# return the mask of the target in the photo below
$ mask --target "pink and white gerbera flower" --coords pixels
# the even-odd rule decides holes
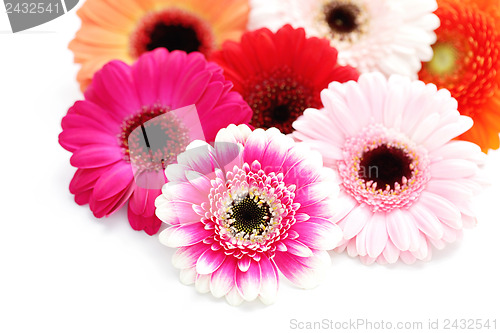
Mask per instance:
[[[165,171],[169,183],[165,185],[156,202],[156,214],[162,221],[174,225],[160,233],[160,241],[170,247],[178,248],[173,258],[173,265],[181,270],[181,280],[187,284],[195,283],[197,291],[210,292],[217,297],[225,296],[229,303],[235,304],[260,298],[264,303],[272,303],[277,295],[279,270],[293,283],[304,288],[314,287],[330,263],[330,257],[326,251],[335,248],[342,238],[341,230],[331,220],[337,207],[333,197],[338,191],[333,170],[324,167],[320,154],[284,135],[275,128],[251,130],[245,125],[236,126],[231,125],[218,133],[213,147],[201,141],[194,141],[186,151],[178,156],[178,164],[170,164]]]
[[[337,171],[341,182],[341,197],[344,209],[338,224],[344,231],[344,242],[336,251],[346,250],[352,256],[359,255],[364,262],[395,263],[399,258],[407,263],[431,258],[431,245],[440,248],[460,237],[464,226],[473,226],[476,222],[475,215],[471,207],[471,197],[479,191],[484,184],[479,173],[479,165],[483,163],[484,156],[479,147],[470,142],[450,141],[473,126],[471,118],[458,114],[456,101],[447,90],[437,90],[435,85],[414,81],[398,76],[392,76],[388,81],[381,74],[362,74],[358,84],[352,81],[344,84],[334,83],[321,93],[325,110],[308,109],[293,125],[296,130],[293,135],[297,140],[307,142],[321,152],[327,164]]]
[[[70,161],[77,170],[70,184],[70,190],[75,196],[75,201],[81,205],[89,203],[90,208],[96,217],[110,216],[128,202],[128,219],[134,230],[142,230],[151,235],[157,233],[161,223],[155,215],[154,202],[165,182],[163,167],[176,159],[177,154],[183,151],[189,142],[195,139],[214,140],[218,130],[232,123],[248,123],[252,116],[251,110],[238,93],[230,91],[233,84],[223,78],[221,67],[207,62],[201,53],[169,52],[163,48],[141,56],[132,67],[120,61],[112,61],[95,74],[93,81],[85,93],[85,100],[76,102],[62,121],[63,130],[59,137],[60,144],[73,154]]]

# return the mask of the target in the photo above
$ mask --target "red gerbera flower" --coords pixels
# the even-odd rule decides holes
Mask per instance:
[[[498,0],[459,0],[438,0],[439,7],[436,13],[441,21],[441,27],[436,30],[437,40],[433,47],[435,57],[429,62],[424,64],[418,77],[427,83],[434,83],[440,88],[447,88],[458,102],[460,112],[474,119],[473,128],[458,138],[464,140],[471,141],[480,145],[483,151],[499,148],[500,116],[500,25],[497,21],[500,17],[500,6]]]
[[[243,97],[252,108],[254,112],[251,124],[256,127],[267,128],[276,127],[285,133],[293,132],[292,123],[308,108],[321,108],[320,92],[334,81],[344,82],[357,79],[359,75],[356,70],[348,66],[341,66],[337,64],[337,50],[330,46],[329,40],[317,38],[306,38],[304,29],[294,29],[290,25],[286,25],[275,34],[266,28],[245,33],[239,43],[229,41],[224,43],[221,51],[215,53],[212,59],[224,68],[226,78],[234,83],[234,90],[241,93]]]

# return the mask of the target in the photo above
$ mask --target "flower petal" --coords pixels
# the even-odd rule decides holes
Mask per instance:
[[[199,257],[196,263],[196,270],[198,274],[210,274],[217,270],[222,264],[226,257],[226,255],[223,250],[215,251],[211,250],[213,249],[208,249]]]
[[[173,226],[161,232],[159,238],[161,243],[167,246],[177,248],[175,247],[187,246],[195,244],[202,241],[213,234],[213,231],[207,230],[204,229],[204,225],[201,223],[192,223],[188,224]]]
[[[261,272],[259,263],[252,259],[250,265],[246,272],[242,272],[241,270],[236,270],[236,276],[235,278],[236,286],[241,295],[245,301],[252,301],[256,299],[259,294],[260,290]]]
[[[233,287],[235,286],[236,262],[233,257],[227,256],[226,258],[219,268],[212,274],[210,282],[210,289],[212,293],[215,297],[221,297],[228,294]]]
[[[264,254],[259,262],[261,274],[261,286],[260,290],[259,297],[262,302],[266,304],[270,304],[274,302],[277,296],[278,290],[279,277],[277,268],[273,262]]]

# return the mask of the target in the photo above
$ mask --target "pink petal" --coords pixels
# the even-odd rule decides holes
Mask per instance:
[[[130,203],[129,201],[128,212],[128,219],[130,224],[133,229],[139,231],[144,230],[147,234],[151,236],[157,233],[161,225],[161,221],[155,216],[144,216],[139,214],[135,214],[130,207]]]
[[[115,120],[103,109],[99,106],[87,100],[75,102],[74,106],[69,110],[67,115],[63,119],[61,123],[63,130],[86,129],[96,130],[114,136],[120,129],[121,121]],[[71,113],[71,111],[78,112],[76,113]]]
[[[203,93],[202,97],[197,101],[196,106],[201,118],[207,113],[211,111],[219,101],[220,98],[223,91],[224,85],[220,82],[210,82],[207,86]]]
[[[90,197],[89,206],[95,216],[99,218],[110,215],[117,211],[126,204],[128,200],[132,194],[135,188],[135,184],[131,183],[130,185],[121,192],[114,196],[108,199],[101,201],[96,200],[93,195]]]
[[[117,138],[101,131],[89,128],[82,129],[80,128],[75,128],[73,129],[67,129],[62,132],[59,136],[59,142],[63,148],[73,152],[74,151],[85,146],[90,145],[98,144],[108,146],[113,146],[117,144]]]
[[[133,173],[130,164],[124,162],[122,163],[118,163],[112,168],[101,176],[97,181],[94,188],[94,195],[97,200],[101,201],[109,198],[113,196],[122,191],[133,181]]]
[[[89,203],[91,195],[92,195],[92,190],[88,190],[83,192],[77,193],[75,195],[75,202],[79,205],[84,205]]]
[[[196,265],[196,269],[198,274],[210,274],[217,270],[222,264],[226,257],[226,256],[223,250],[218,251],[214,251],[210,248],[202,254],[198,259]]]
[[[308,147],[300,146],[295,146],[294,149],[290,149],[286,159],[282,167],[284,174],[284,181],[287,183],[292,183],[297,185],[297,188],[301,188],[316,181],[320,176],[320,170],[323,165],[321,156],[319,153],[310,151]]]
[[[162,189],[163,194],[170,200],[182,201],[192,203],[200,203],[208,200],[209,190],[203,194],[199,191],[189,182],[168,182]]]
[[[385,213],[374,213],[370,221],[366,226],[366,242],[367,252],[369,256],[373,258],[377,258],[382,252],[386,246],[388,240],[388,236],[386,226],[386,217]]]
[[[430,167],[431,173],[433,178],[444,179],[454,179],[471,177],[477,174],[478,170],[478,166],[474,163],[463,159],[448,159],[432,163]]]
[[[309,265],[308,267],[303,263],[299,262],[296,257],[292,255],[287,252],[276,252],[276,253],[273,259],[278,268],[289,281],[298,286],[304,288],[310,288],[315,287],[318,283],[318,275],[317,275],[319,267],[317,267],[317,262],[314,257],[306,258],[301,259],[311,259],[306,261]]]
[[[309,257],[313,255],[313,253],[309,247],[300,242],[295,240],[286,239],[282,242],[286,245],[288,252],[294,255],[302,257]]]
[[[178,163],[188,166],[193,170],[202,174],[207,175],[214,172],[216,168],[219,168],[218,164],[215,157],[212,153],[213,148],[205,142],[196,141],[189,145],[184,153],[178,156]],[[167,173],[167,178],[170,180],[174,180],[169,178],[169,176]]]
[[[400,257],[402,261],[406,264],[412,264],[416,262],[416,259],[414,255],[407,251],[403,252],[401,252]]]
[[[252,301],[256,299],[260,292],[261,274],[260,266],[258,262],[252,260],[248,270],[244,272],[240,270],[236,270],[236,274],[235,278],[236,286],[244,300],[248,301]]]
[[[322,224],[318,224],[313,222],[300,222],[302,223],[297,223],[292,226],[291,229],[299,234],[298,240],[307,246],[314,249],[323,250],[331,250],[335,248],[341,241],[343,236],[342,232],[339,227],[336,226],[331,223]]]
[[[426,207],[441,220],[448,225],[453,228],[460,229],[464,226],[462,224],[460,211],[451,202],[444,198],[438,195],[428,192],[423,192],[419,199],[419,203]]]
[[[285,160],[287,153],[290,148],[290,141],[291,139],[285,136],[275,135],[269,142],[262,156],[261,164],[263,165],[265,169],[268,174],[272,172],[278,172],[281,168]]]
[[[130,199],[129,204],[129,208],[134,214],[139,215],[143,214],[145,210],[147,202],[148,196],[149,191],[145,189],[138,187],[137,187]]]
[[[229,293],[231,289],[235,286],[235,275],[237,270],[236,266],[236,262],[234,258],[228,256],[217,270],[212,274],[210,282],[210,287],[212,294],[216,297],[221,297]]]
[[[94,144],[83,147],[74,152],[74,153],[70,160],[71,165],[80,168],[94,168],[99,167],[106,166],[122,159],[122,153],[120,149],[116,146],[110,146]]]
[[[157,197],[161,195],[161,190],[157,189],[148,189],[148,196],[147,194],[145,209],[143,213],[144,216],[155,216],[155,202]]]
[[[344,225],[343,230],[345,239],[350,239],[354,237],[363,229],[366,224],[372,217],[372,213],[369,208],[364,205],[360,205],[355,208],[345,217],[343,221]]]
[[[178,91],[180,94],[175,98],[179,101],[179,105],[189,105],[196,104],[204,92],[206,88],[212,77],[212,73],[206,71],[202,71],[194,75],[189,78],[189,81],[185,82],[179,84]],[[186,79],[189,77],[185,77]]]
[[[200,216],[192,209],[193,203],[182,201],[177,201],[168,201],[164,204],[156,208],[156,214],[163,222],[174,225],[181,224],[187,224],[201,221],[200,220]]]
[[[335,188],[333,182],[325,181],[320,182],[312,183],[301,188],[296,191],[296,196],[294,201],[299,202],[303,206],[308,206],[316,203],[326,198],[332,194],[332,190]]]
[[[97,72],[94,76],[92,84],[94,88],[94,96],[86,96],[86,99],[90,100],[101,106],[117,119],[122,119],[136,111],[141,109],[141,105],[137,96],[130,72],[131,68],[126,64],[120,61],[112,61],[103,67],[103,69]]]
[[[186,177],[191,185],[198,191],[205,196],[204,199],[206,199],[206,196],[209,194],[211,187],[210,179],[204,175],[195,171],[187,171],[186,173]]]
[[[316,204],[304,207],[299,208],[298,212],[309,215],[311,217],[319,217],[328,219],[332,218],[341,206],[336,198],[335,200],[324,200],[316,203]],[[332,221],[337,221],[340,219],[332,219]]]
[[[356,249],[359,256],[367,256],[366,240],[367,236],[367,230],[366,225],[357,235],[354,239],[355,239],[356,243]]]
[[[250,165],[256,160],[261,160],[262,154],[267,144],[265,131],[262,129],[256,129],[247,139],[243,155],[243,160]]]
[[[440,196],[444,197],[453,202],[468,200],[473,196],[473,192],[465,186],[455,180],[442,180],[432,179],[426,186],[426,190]]]
[[[237,264],[240,271],[245,272],[249,269],[252,259],[248,256],[243,256],[242,258],[238,260]]]
[[[277,296],[278,289],[279,277],[277,268],[273,262],[266,256],[264,254],[259,262],[261,274],[261,286],[259,295],[262,302],[266,304],[270,304],[273,303]]]
[[[195,244],[202,241],[213,234],[213,232],[209,230],[205,230],[203,223],[198,222],[198,223],[187,224],[175,226],[169,228],[160,233],[160,241],[165,245],[171,247],[176,247],[187,246]]]
[[[383,252],[383,255],[387,262],[392,264],[393,263],[397,262],[398,258],[399,258],[400,250],[389,240],[387,243],[385,248]]]
[[[102,174],[111,169],[115,164],[109,166],[96,168],[86,169],[78,169],[75,174],[71,181],[69,188],[71,193],[74,194],[92,189],[95,185],[96,182]]]
[[[415,221],[418,228],[429,237],[437,240],[443,238],[444,230],[442,224],[439,219],[426,208],[418,204],[414,204],[409,210],[413,216]]]
[[[172,262],[174,266],[179,269],[184,269],[188,268],[195,267],[199,257],[211,247],[201,242],[191,246],[181,247],[177,249],[172,258]]]
[[[145,57],[140,57],[139,59],[131,68],[132,75],[135,83],[134,85],[136,89],[137,95],[139,100],[142,105],[153,105],[158,102],[158,97],[159,93],[158,86],[158,77],[159,63],[155,63],[161,51],[156,50]]]
[[[410,248],[411,242],[411,232],[410,228],[408,224],[413,222],[406,216],[408,215],[404,213],[399,210],[400,209],[396,209],[388,213],[386,218],[387,224],[387,231],[390,239],[398,249],[402,251],[406,251]]]

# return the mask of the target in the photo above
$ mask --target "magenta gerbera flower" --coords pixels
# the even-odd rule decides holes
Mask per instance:
[[[481,188],[484,183],[480,175],[479,165],[483,163],[484,155],[478,146],[472,143],[452,140],[472,127],[472,119],[458,114],[456,101],[447,90],[437,90],[437,86],[393,75],[388,81],[380,74],[362,74],[358,83],[352,81],[345,84],[332,83],[321,95],[325,110],[308,109],[294,124],[294,137],[300,141],[305,141],[321,152],[327,164],[337,171],[341,182],[341,199],[344,203],[343,219],[337,224],[344,230],[344,243],[336,250],[341,251],[346,250],[352,256],[359,255],[364,262],[394,263],[400,258],[407,263],[430,258],[432,245],[439,249],[461,236],[463,226],[473,226],[476,222],[475,214],[471,206],[471,199]]]
[[[128,202],[128,219],[134,230],[142,230],[151,235],[157,232],[161,224],[154,212],[154,202],[166,180],[163,170],[194,139],[214,140],[219,129],[231,124],[248,123],[252,115],[250,109],[237,92],[230,92],[232,84],[224,79],[221,68],[212,63],[208,63],[200,53],[187,54],[180,51],[168,52],[164,48],[142,55],[132,67],[120,61],[112,61],[96,74],[85,94],[85,100],[76,102],[62,121],[63,130],[59,137],[59,143],[73,154],[70,161],[77,170],[70,184],[70,190],[75,196],[75,201],[81,205],[88,203],[95,216],[100,218],[114,213]]]
[[[199,292],[210,292],[217,297],[225,296],[229,303],[235,304],[260,298],[265,303],[274,302],[278,287],[278,271],[282,272],[292,283],[305,288],[312,287],[317,284],[325,267],[329,267],[330,259],[326,251],[334,248],[342,238],[341,229],[331,222],[337,207],[333,198],[338,191],[332,170],[323,166],[320,154],[312,151],[305,145],[295,143],[275,128],[267,130],[259,129],[252,132],[246,125],[235,126],[231,125],[218,133],[213,147],[203,142],[193,142],[186,151],[178,156],[178,164],[170,164],[165,171],[169,182],[164,187],[156,202],[156,214],[162,221],[174,225],[160,233],[160,241],[170,247],[178,248],[173,258],[173,265],[181,270],[181,280],[186,284],[194,283]]]

